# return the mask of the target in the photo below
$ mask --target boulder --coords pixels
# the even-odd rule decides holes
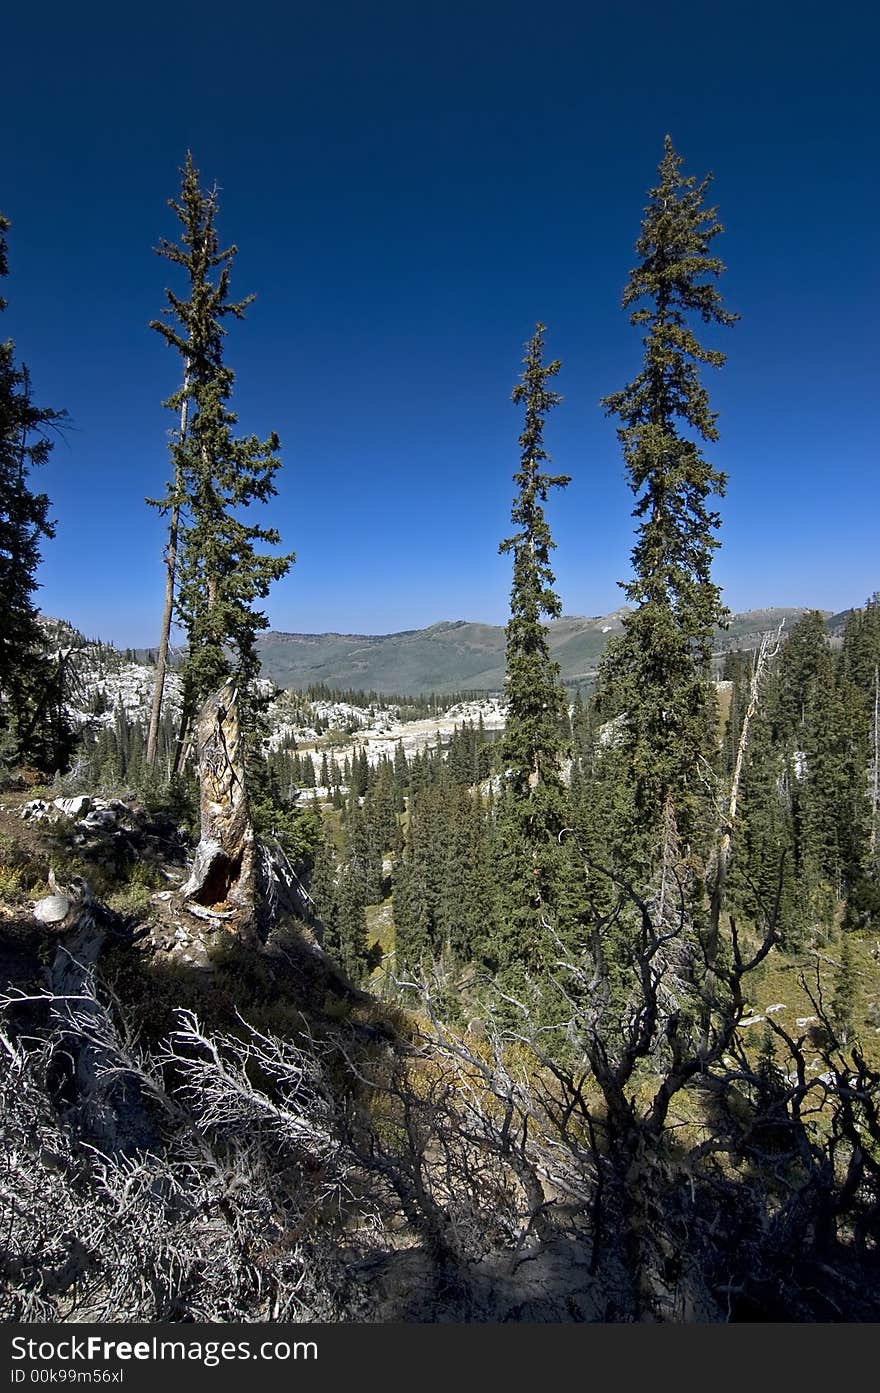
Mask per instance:
[[[91,811],[92,801],[88,795],[80,795],[67,798],[61,797],[54,799],[54,806],[66,817],[78,819]]]
[[[102,831],[115,829],[118,822],[118,815],[115,810],[109,807],[94,808],[85,817],[81,818],[78,825],[82,828],[89,831]]]
[[[36,919],[43,924],[52,925],[62,922],[67,916],[70,910],[70,900],[63,894],[53,893],[44,897],[35,904],[33,912]]]

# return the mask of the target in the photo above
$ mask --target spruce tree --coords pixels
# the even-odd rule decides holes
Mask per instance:
[[[713,628],[725,617],[720,592],[710,573],[720,519],[709,500],[724,493],[726,477],[704,458],[700,441],[717,441],[716,417],[700,377],[700,366],[722,367],[726,355],[700,343],[689,322],[695,317],[708,325],[729,326],[739,317],[725,309],[715,281],[724,268],[710,246],[722,229],[714,208],[703,205],[711,175],[700,181],[682,173],[682,161],[667,135],[656,186],[651,189],[636,249],[639,259],[624,290],[622,306],[631,309],[630,323],[645,329],[643,368],[627,386],[603,399],[607,412],[622,421],[618,431],[639,521],[632,559],[634,579],[621,585],[634,610],[626,616],[622,635],[609,649],[600,672],[600,701],[605,714],[623,716],[619,753],[629,809],[628,838],[656,847],[659,833],[667,851],[674,844],[685,850],[707,805],[706,763],[713,757],[716,711],[709,679]]]
[[[758,709],[752,725],[741,781],[737,835],[734,839],[728,879],[728,899],[732,909],[743,912],[747,919],[765,926],[768,912],[779,897],[779,911],[776,931],[785,950],[795,953],[803,948],[809,920],[798,880],[794,806],[797,798],[797,780],[789,752],[776,740],[771,710],[775,697],[775,673],[768,685],[767,702]]]
[[[474,962],[483,963],[491,959],[498,928],[498,895],[493,873],[492,826],[478,797],[460,785],[452,785],[445,794],[447,837],[436,919],[439,943],[453,966]]]
[[[288,570],[295,557],[257,551],[258,544],[274,547],[281,541],[276,529],[243,523],[239,512],[255,503],[266,503],[276,492],[275,477],[280,466],[278,437],[273,432],[266,440],[235,434],[237,418],[229,406],[235,376],[224,360],[225,319],[241,320],[253,296],[234,302],[228,293],[235,245],[221,250],[216,225],[217,191],[203,191],[190,153],[182,170],[181,198],[170,203],[183,228],[179,244],[163,239],[157,252],[185,273],[188,293],[185,298],[168,289],[165,317],[152,325],[183,358],[183,385],[165,404],[180,415],[181,427],[172,446],[173,478],[163,498],[154,502],[177,526],[174,554],[177,617],[186,632],[187,653],[183,671],[185,727],[200,702],[233,673],[244,688],[260,671],[254,639],[269,621],[253,606]]]
[[[501,754],[506,788],[498,809],[498,839],[502,910],[496,954],[498,967],[517,975],[546,966],[551,951],[547,923],[557,932],[561,928],[563,864],[568,855],[558,841],[565,824],[565,794],[560,767],[565,750],[561,732],[568,713],[558,666],[551,658],[545,618],[559,617],[561,609],[550,564],[553,542],[543,507],[550,489],[566,487],[570,477],[547,473],[544,466],[549,459],[542,440],[546,415],[562,398],[547,385],[559,373],[560,361],[543,362],[545,326],[539,322],[526,348],[523,373],[512,394],[513,402],[524,405],[520,468],[513,478],[518,490],[510,513],[517,532],[500,543],[499,552],[514,555],[510,618],[506,630],[506,725]]]
[[[409,786],[410,771],[404,746],[402,740],[398,740],[395,746],[393,766],[394,776],[395,807],[397,812],[404,812],[406,805],[406,796]]]
[[[54,525],[49,516],[50,501],[45,493],[34,492],[30,485],[31,471],[46,462],[53,444],[47,433],[65,420],[65,413],[33,405],[28,370],[15,362],[13,341],[0,342],[0,596],[0,731],[6,760],[28,761],[49,770],[59,767],[67,751],[59,746],[57,735],[64,736],[64,723],[49,718],[54,686],[60,673],[53,670],[34,600],[41,541],[54,537]],[[0,277],[8,275],[6,234],[11,223],[0,214]],[[0,296],[0,311],[5,310],[7,301]]]
[[[876,882],[880,867],[877,862],[880,826],[880,594],[874,594],[863,608],[851,611],[845,626],[843,647],[840,660],[843,675],[861,695],[866,719],[869,780],[869,868]]]
[[[856,1026],[859,976],[852,937],[844,931],[841,939],[839,964],[835,975],[833,996],[830,1015],[839,1043],[845,1046],[851,1043],[856,1032]]]
[[[329,944],[326,940],[328,930],[332,936],[337,899],[336,889],[338,869],[336,853],[331,839],[325,829],[318,845],[309,879],[308,889],[316,912],[325,930],[325,945],[329,949]]]

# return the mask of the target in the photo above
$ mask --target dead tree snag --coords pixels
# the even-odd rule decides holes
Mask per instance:
[[[200,837],[191,874],[180,890],[185,905],[199,917],[226,921],[229,928],[239,932],[252,929],[256,916],[257,882],[256,845],[247,796],[237,688],[231,680],[205,702],[197,720],[197,740],[200,786]]]

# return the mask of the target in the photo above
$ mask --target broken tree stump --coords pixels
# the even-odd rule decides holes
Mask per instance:
[[[231,680],[205,702],[197,719],[196,733],[200,787],[200,837],[191,874],[179,892],[186,907],[199,918],[222,925],[235,932],[250,934],[255,928],[257,913],[257,865],[256,844],[248,803],[236,684]]]

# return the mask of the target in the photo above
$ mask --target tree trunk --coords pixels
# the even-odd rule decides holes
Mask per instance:
[[[756,656],[750,684],[749,699],[737,746],[726,814],[721,829],[710,901],[709,920],[705,951],[708,971],[705,985],[706,1015],[703,1025],[708,1025],[708,1014],[711,1010],[715,985],[714,965],[717,959],[720,936],[720,921],[723,908],[727,874],[730,858],[732,837],[738,813],[738,799],[752,722],[758,710],[762,685],[768,664],[779,652],[784,619],[774,637],[771,633],[763,634]]]
[[[176,776],[182,770],[190,751],[190,737],[193,715],[192,701],[187,692],[185,683],[183,701],[171,768],[171,777]]]
[[[95,967],[108,937],[130,937],[122,920],[93,896],[85,882],[54,897],[54,912],[42,922],[57,923],[58,940],[53,962],[46,972],[46,981],[53,998],[49,1019],[59,1044],[54,1058],[66,1077],[63,1092],[79,1136],[106,1154],[138,1156],[157,1145],[158,1137],[139,1082],[120,1057],[118,1038],[105,1007],[99,1002],[95,990]],[[59,923],[58,916],[67,905],[67,913]]]
[[[176,500],[172,507],[166,556],[166,582],[161,634],[156,667],[156,674],[146,752],[146,761],[148,765],[156,764],[159,728],[163,699],[174,597],[180,506]],[[183,387],[184,393],[180,415],[179,442],[182,446],[186,435],[188,414],[189,369],[187,365]],[[179,470],[175,468],[175,488],[179,494]]]
[[[196,726],[201,797],[201,829],[192,872],[179,893],[198,918],[225,922],[230,930],[250,935],[255,929],[257,904],[257,865],[255,837],[250,817],[245,780],[244,756],[238,712],[238,693],[234,681],[228,681],[201,709]]]

